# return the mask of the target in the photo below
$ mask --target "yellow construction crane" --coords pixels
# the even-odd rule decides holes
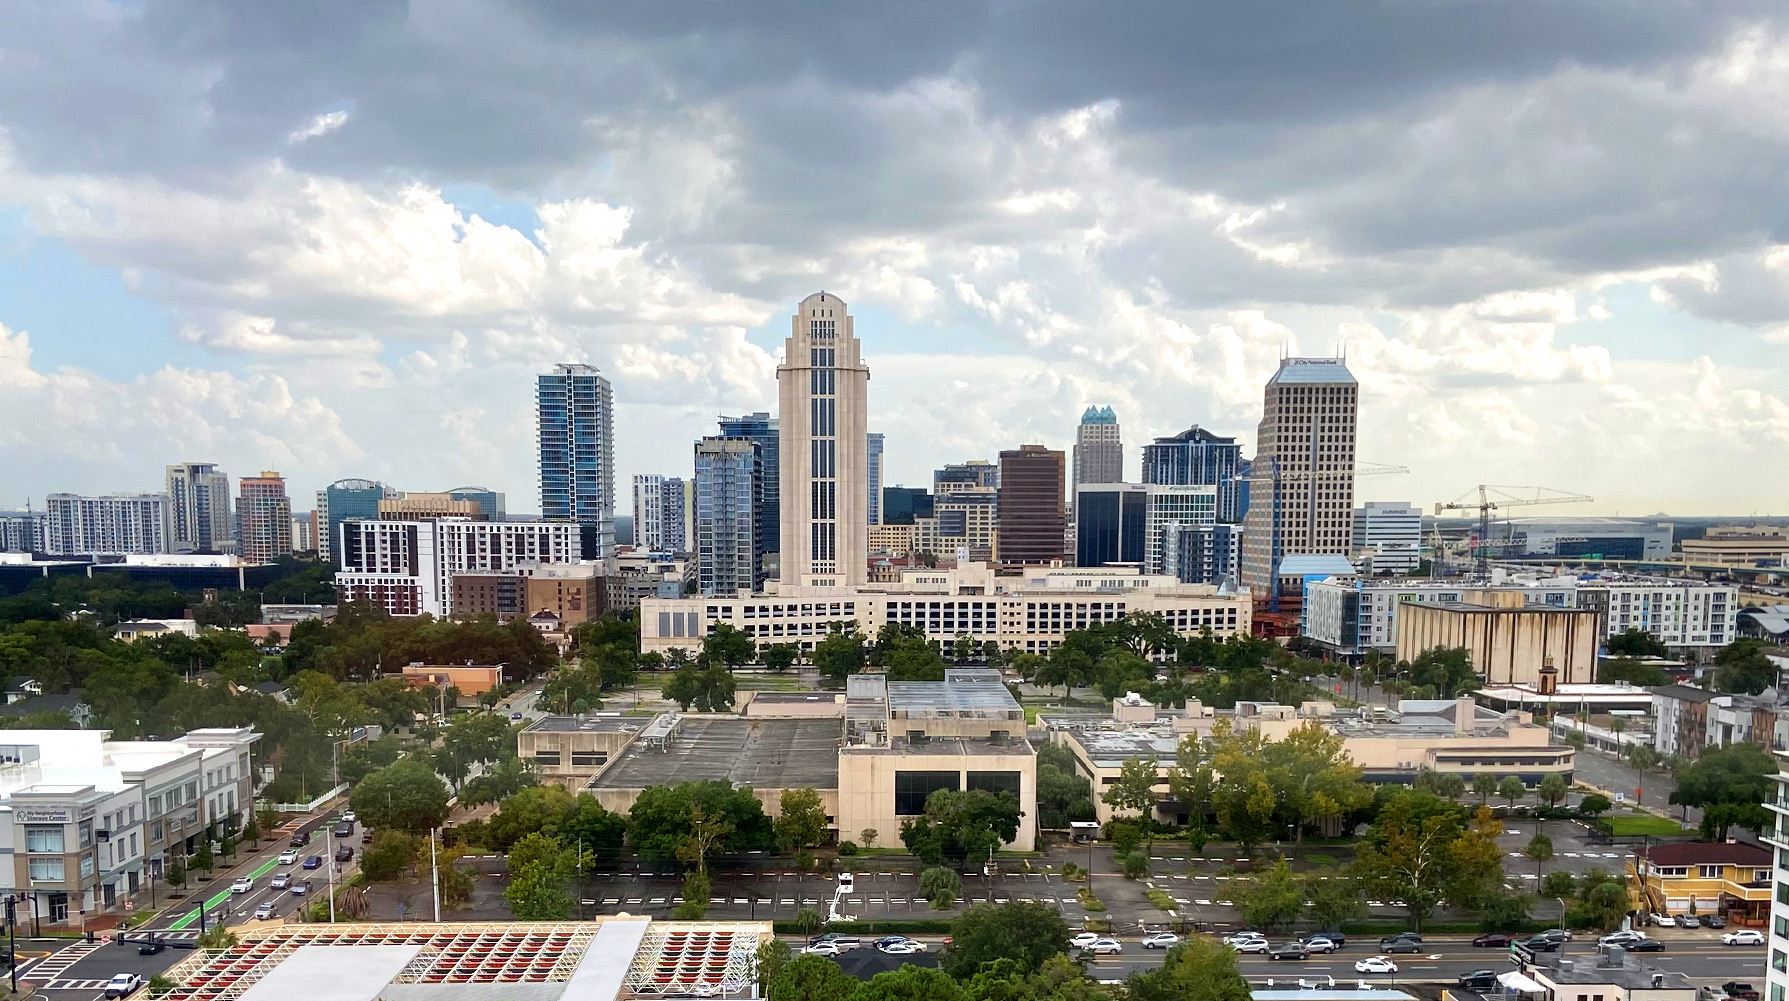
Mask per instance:
[[[1588,502],[1594,497],[1543,487],[1499,486],[1481,484],[1476,487],[1476,503],[1472,499],[1475,491],[1469,491],[1452,502],[1435,503],[1435,514],[1439,517],[1444,510],[1478,510],[1477,554],[1476,569],[1481,575],[1489,572],[1490,533],[1490,515],[1492,511],[1516,507],[1550,504]]]

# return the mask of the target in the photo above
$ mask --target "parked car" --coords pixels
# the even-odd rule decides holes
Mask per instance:
[[[1100,938],[1099,934],[1088,931],[1083,931],[1073,936],[1070,941],[1071,946],[1077,948],[1086,948],[1090,946]]]
[[[275,911],[274,905],[270,902],[266,902],[259,905],[254,912],[254,920],[268,920],[274,917]]]
[[[235,880],[230,887],[231,894],[244,894],[252,891],[254,887],[254,882],[252,878],[242,877]]]
[[[1312,953],[1330,954],[1339,950],[1341,945],[1324,936],[1307,936],[1304,941],[1305,947]]]
[[[1087,951],[1096,955],[1109,954],[1122,954],[1122,944],[1114,938],[1101,937],[1087,947]]]
[[[1496,989],[1499,984],[1496,971],[1491,970],[1476,970],[1463,975],[1458,978],[1458,986],[1463,989],[1474,991],[1487,991]]]
[[[524,719],[523,713],[518,711],[509,713],[509,718],[511,722],[518,722]]]
[[[810,939],[810,945],[829,943],[836,945],[840,950],[846,951],[861,946],[861,939],[857,937],[835,932],[829,932]]]
[[[1339,947],[1346,946],[1346,937],[1342,932],[1331,930],[1322,930],[1315,932],[1311,935],[1306,936],[1306,941],[1318,937],[1327,939],[1334,943]]]
[[[1424,947],[1419,939],[1408,938],[1394,940],[1388,943],[1382,943],[1381,947],[1385,953],[1420,953]]]
[[[1638,941],[1626,947],[1629,952],[1657,952],[1664,951],[1666,947],[1663,941],[1647,938]]]
[[[884,947],[906,942],[911,941],[907,936],[901,935],[893,935],[877,939],[874,943],[875,947],[882,950]]]
[[[802,951],[804,954],[836,957],[840,955],[842,950],[833,942],[822,942],[805,947]]]
[[[293,849],[288,849],[280,854],[277,859],[277,863],[281,865],[290,865],[295,863],[299,857],[299,853]]]
[[[1398,969],[1397,964],[1387,956],[1373,956],[1356,961],[1354,967],[1358,973],[1396,973]]]
[[[1303,942],[1293,941],[1284,943],[1273,948],[1268,954],[1270,960],[1304,960],[1309,958],[1310,951]]]
[[[1754,929],[1741,929],[1720,935],[1721,942],[1725,945],[1734,946],[1752,946],[1764,944],[1765,938],[1762,933]]]
[[[306,858],[301,867],[306,870],[314,870],[320,868],[323,862],[322,856],[314,855]]]
[[[894,955],[907,955],[915,953],[924,952],[926,948],[923,943],[910,940],[906,940],[885,946],[880,946],[879,950],[885,954]]]
[[[107,984],[103,992],[103,998],[110,999],[127,997],[143,986],[144,980],[140,975],[129,973],[118,973]]]
[[[354,850],[351,846],[345,845],[341,845],[335,852],[334,857],[337,862],[346,862],[351,860],[354,855]]]
[[[1667,913],[1655,913],[1650,916],[1651,924],[1658,927],[1676,927],[1677,923],[1674,917]]]
[[[1758,1001],[1760,995],[1757,989],[1748,982],[1729,981],[1722,984],[1721,989],[1729,997],[1745,1001]]]
[[[364,845],[370,844],[373,839],[373,831],[369,828],[363,828],[360,839],[360,843]]]
[[[1712,929],[1721,929],[1725,928],[1727,923],[1719,913],[1706,915],[1703,919],[1703,926]]]
[[[1618,946],[1627,947],[1646,938],[1644,934],[1636,931],[1628,930],[1620,930],[1603,936],[1598,939],[1598,944],[1602,946]]]
[[[1502,933],[1488,933],[1480,935],[1471,940],[1471,945],[1475,947],[1486,947],[1507,948],[1514,940],[1510,935]]]
[[[1265,941],[1265,937],[1263,933],[1257,931],[1248,930],[1237,932],[1221,940],[1226,944],[1231,945],[1235,945],[1240,942],[1258,940]]]
[[[271,889],[286,889],[290,887],[291,878],[288,873],[281,872],[274,875],[270,883]]]
[[[1142,946],[1147,949],[1168,949],[1180,943],[1181,937],[1171,932],[1157,932],[1145,936],[1142,941]]]

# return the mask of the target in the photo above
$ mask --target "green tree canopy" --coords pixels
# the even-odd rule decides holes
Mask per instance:
[[[954,978],[940,970],[906,964],[894,971],[878,973],[853,991],[849,1001],[969,1001],[964,990]]]
[[[707,817],[722,819],[731,825],[731,830],[716,847],[717,851],[729,853],[775,848],[775,834],[770,820],[749,787],[735,788],[723,779],[703,782],[687,782],[674,786],[655,786],[644,789],[630,811],[628,819],[628,840],[642,855],[663,860],[674,860],[689,834],[692,812],[699,807]]]
[[[1240,973],[1235,952],[1213,937],[1194,934],[1168,951],[1161,968],[1133,974],[1127,982],[1129,997],[1134,1001],[1247,1001],[1251,996],[1250,987]]]
[[[1068,952],[1069,932],[1060,912],[1055,908],[1039,903],[1016,901],[1004,904],[982,904],[971,907],[952,923],[952,944],[941,959],[941,968],[960,981],[968,980],[987,963],[1005,959],[1011,961],[1018,972],[1028,974],[1041,968],[1050,957]]]
[[[1668,655],[1668,650],[1664,643],[1643,629],[1631,628],[1609,638],[1606,648],[1610,657],[1640,658],[1645,657],[1664,657]]]
[[[1757,832],[1770,825],[1770,816],[1761,804],[1773,798],[1776,766],[1769,752],[1754,744],[1739,743],[1706,751],[1695,761],[1675,773],[1676,787],[1670,797],[1671,804],[1695,807],[1703,809],[1702,835],[1711,840],[1725,839],[1728,828],[1736,825]]]
[[[390,765],[371,773],[353,789],[350,801],[352,807],[365,823],[377,830],[396,830],[422,834],[440,826],[449,813],[447,787],[431,766],[416,756],[408,756]]]
[[[819,792],[810,788],[783,790],[779,800],[779,816],[773,821],[773,828],[780,843],[787,849],[799,851],[819,845],[826,837],[828,829],[826,816]]]
[[[1714,688],[1720,692],[1758,694],[1777,683],[1777,670],[1766,654],[1766,646],[1762,640],[1746,638],[1737,640],[1718,651],[1715,656]]]
[[[943,861],[960,866],[972,860],[978,864],[988,859],[1001,843],[1013,841],[1017,835],[1021,812],[1016,797],[1007,792],[938,790],[928,797],[923,815],[906,820],[901,827],[901,838],[904,845],[923,861],[933,865]]]
[[[847,1001],[860,984],[858,980],[844,973],[836,963],[826,957],[806,954],[795,956],[772,978],[769,989],[769,1001]]]

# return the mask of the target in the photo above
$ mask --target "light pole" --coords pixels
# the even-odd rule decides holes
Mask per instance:
[[[328,871],[328,906],[329,920],[331,924],[335,923],[335,906],[334,897],[336,862],[333,846],[333,828],[326,826],[326,848],[329,852]]]

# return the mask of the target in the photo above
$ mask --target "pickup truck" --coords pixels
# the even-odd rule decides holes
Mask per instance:
[[[1722,990],[1728,997],[1743,1001],[1758,1001],[1760,993],[1751,983],[1730,981],[1722,984]]]

